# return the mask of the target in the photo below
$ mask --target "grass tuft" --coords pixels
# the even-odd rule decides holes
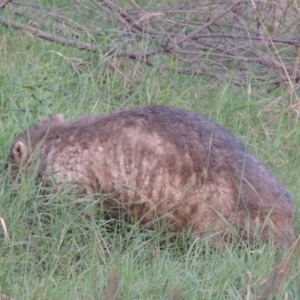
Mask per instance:
[[[208,240],[196,238],[191,234],[171,236],[161,228],[153,230],[106,218],[101,204],[103,197],[79,198],[76,192],[56,191],[51,187],[44,187],[35,180],[34,176],[28,176],[15,185],[7,179],[0,180],[0,298],[11,297],[18,299],[173,299],[259,299],[265,289],[262,283],[270,274],[281,257],[289,257],[286,251],[278,254],[272,242],[265,244],[258,243],[255,247],[227,244],[222,252],[210,247]],[[260,158],[287,187],[295,199],[295,233],[300,234],[299,209],[299,169],[300,153],[298,149],[300,138],[298,115],[291,112],[290,93],[280,88],[271,91],[266,88],[233,87],[230,82],[220,82],[209,78],[172,72],[172,65],[162,70],[150,67],[137,61],[86,52],[42,40],[31,34],[0,26],[0,146],[0,170],[4,169],[11,144],[16,134],[46,116],[62,113],[68,121],[84,114],[101,114],[117,109],[141,105],[160,104],[183,108],[206,115],[228,129],[245,143],[256,156]],[[300,293],[299,280],[299,263],[287,258],[289,273],[278,284],[272,285],[270,294],[276,299],[296,299]],[[48,1],[52,7],[62,5],[60,1]],[[102,42],[113,43],[109,37],[102,36]]]

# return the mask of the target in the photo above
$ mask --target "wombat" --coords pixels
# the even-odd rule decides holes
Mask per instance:
[[[279,248],[293,243],[293,200],[281,183],[269,172],[265,165],[250,153],[242,142],[221,126],[198,114],[178,109],[161,106],[146,106],[112,113],[100,116],[85,116],[65,124],[63,115],[58,114],[33,126],[17,137],[11,148],[8,160],[10,165],[9,170],[12,178],[16,179],[20,170],[27,173],[38,164],[38,176],[46,179],[52,176],[60,186],[69,181],[75,184],[83,184],[87,195],[115,193],[117,200],[106,200],[105,204],[116,218],[125,213],[129,216],[131,221],[137,220],[142,224],[149,224],[157,218],[167,229],[174,232],[191,230],[201,236],[208,232],[213,233],[221,239],[228,241],[237,236],[242,240],[252,239],[255,235],[267,241],[271,235]],[[33,159],[35,153],[38,159]]]

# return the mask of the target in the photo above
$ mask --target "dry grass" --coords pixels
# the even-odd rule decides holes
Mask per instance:
[[[2,148],[1,163],[3,168],[10,144],[15,134],[45,115],[63,112],[69,120],[83,114],[99,114],[114,109],[137,105],[158,104],[177,106],[206,114],[226,127],[248,144],[254,154],[261,158],[284,182],[295,196],[296,212],[299,187],[299,130],[298,126],[299,98],[299,1],[202,1],[177,1],[172,7],[153,1],[146,5],[132,1],[105,1],[69,0],[60,1],[51,7],[29,3],[5,2],[0,0],[1,16],[0,39],[0,95],[0,135]],[[1,297],[8,295],[21,299],[60,299],[159,299],[253,299],[259,296],[290,299],[299,294],[299,286],[294,279],[299,276],[298,265],[292,263],[298,252],[294,246],[278,266],[278,258],[272,245],[260,245],[254,250],[229,248],[223,253],[216,252],[203,241],[166,242],[155,232],[149,233],[141,230],[131,233],[132,228],[127,224],[122,225],[125,229],[123,233],[113,231],[113,224],[107,229],[107,221],[87,221],[74,207],[75,199],[67,195],[46,195],[50,200],[45,202],[45,194],[28,179],[20,188],[1,182],[0,240],[1,244],[0,277]],[[295,232],[300,229],[296,213]],[[86,207],[86,213],[90,215],[95,209]]]
[[[5,7],[11,16],[10,20],[0,17],[0,23],[33,34],[50,41],[106,55],[136,60],[157,68],[160,73],[170,69],[179,73],[213,77],[221,81],[229,81],[238,86],[267,84],[272,88],[282,85],[288,87],[291,97],[297,98],[296,91],[299,87],[300,71],[299,65],[300,55],[300,30],[298,25],[300,20],[298,5],[295,0],[283,1],[226,1],[222,3],[215,1],[187,1],[173,7],[168,7],[158,4],[142,8],[132,0],[126,7],[122,7],[109,0],[99,2],[74,0],[71,5],[56,9],[35,4],[9,3]]]

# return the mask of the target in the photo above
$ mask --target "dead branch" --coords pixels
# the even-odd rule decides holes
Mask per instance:
[[[69,46],[75,47],[81,50],[91,51],[91,52],[104,54],[101,48],[85,43],[75,40],[58,37],[41,30],[37,29],[34,27],[13,21],[9,21],[4,18],[0,16],[0,23],[6,26],[10,26],[16,29],[26,32],[26,31],[38,37],[46,40],[64,45]],[[115,55],[119,57],[125,57],[137,60],[137,59],[142,60],[141,56],[136,53],[124,51],[117,52],[114,50],[108,50],[105,54],[111,55]],[[146,58],[157,53],[154,52],[143,53],[143,58]],[[150,62],[147,63],[150,64]]]
[[[172,49],[186,41],[190,39],[193,39],[195,36],[206,28],[207,28],[212,25],[230,11],[234,9],[237,5],[241,3],[242,0],[240,0],[232,5],[227,9],[212,20],[203,25],[199,28],[196,29],[192,32],[181,39],[171,46],[165,49],[165,51],[170,52]]]
[[[172,59],[172,71],[180,73],[214,77],[221,81],[229,80],[236,86],[270,84],[270,88],[280,85],[286,86],[296,94],[292,86],[296,87],[300,81],[299,56],[298,49],[300,45],[300,29],[298,25],[300,20],[300,15],[293,0],[281,1],[277,0],[271,1],[234,0],[221,2],[213,0],[197,1],[187,1],[176,7],[166,7],[162,5],[158,10],[149,11],[132,1],[123,7],[116,5],[112,0],[94,1],[73,0],[75,5],[61,8],[57,10],[36,4],[10,2],[6,9],[11,11],[9,20],[1,16],[0,23],[32,34],[42,39],[102,55],[127,58],[145,63],[161,71],[169,69],[168,64]],[[27,21],[17,22],[20,16]]]
[[[259,296],[259,300],[264,300],[269,299],[277,293],[282,290],[287,280],[290,268],[292,263],[296,261],[299,256],[300,237],[298,237],[291,247],[288,254],[286,258],[281,261],[271,272],[269,275],[261,284],[264,288],[261,296]]]
[[[11,0],[6,0],[8,1],[4,1],[3,4],[1,0],[0,2],[0,9],[5,7],[7,4],[11,2]]]
[[[112,2],[108,0],[103,0],[102,2],[106,4],[109,7],[117,11],[120,15],[123,18],[135,28],[139,30],[140,32],[144,33],[146,32],[145,28],[139,25],[138,22],[134,21],[126,12],[126,11],[116,5]],[[97,3],[95,2],[98,7],[102,7]],[[148,31],[148,33],[152,33],[154,32]]]

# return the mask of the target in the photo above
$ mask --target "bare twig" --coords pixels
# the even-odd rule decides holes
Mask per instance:
[[[117,293],[119,284],[120,284],[121,277],[119,273],[116,269],[113,269],[109,274],[108,279],[107,277],[106,289],[105,294],[102,299],[107,300],[112,300],[116,298]]]
[[[135,28],[139,30],[140,32],[145,33],[153,34],[158,34],[158,32],[150,30],[146,30],[146,28],[145,27],[138,24],[138,22],[134,21],[126,11],[119,7],[109,0],[103,0],[102,2],[106,4],[109,7],[115,10],[129,23]],[[97,5],[99,6],[98,2]]]
[[[4,18],[0,16],[0,23],[7,26],[10,26],[16,29],[29,32],[34,35],[41,38],[46,40],[64,45],[69,46],[75,47],[82,50],[85,50],[97,53],[103,53],[103,50],[101,48],[85,43],[74,40],[58,37],[41,30],[37,29],[34,27],[13,21],[9,21]],[[132,59],[137,59],[141,60],[141,56],[138,53],[123,51],[118,52],[112,49],[104,53],[110,55],[115,55],[119,57],[126,57]],[[153,55],[157,52],[150,52],[142,54],[145,59],[149,56]]]
[[[32,33],[32,34],[49,41],[59,43],[68,46],[75,46],[80,49],[83,50],[88,50],[94,52],[100,52],[101,50],[97,47],[92,46],[88,44],[76,41],[77,40],[72,40],[55,36],[44,31],[38,29],[34,27],[13,21],[6,20],[6,19],[1,16],[0,17],[0,23],[4,25],[13,27],[13,28]]]
[[[242,0],[240,0],[231,5],[230,7],[221,13],[216,17],[212,20],[208,22],[199,28],[196,29],[192,32],[172,45],[165,49],[168,52],[177,46],[188,40],[193,38],[202,31],[206,28],[212,25],[230,11],[232,11],[237,5],[241,3]]]
[[[261,284],[265,287],[264,288],[262,295],[258,298],[261,300],[268,299],[272,296],[277,292],[282,290],[287,279],[289,272],[291,264],[299,255],[300,235],[293,244],[289,252],[288,256],[275,267],[271,272],[267,279],[265,279]]]
[[[277,120],[285,114],[290,111],[298,107],[300,107],[300,98],[298,98],[296,102],[291,104],[284,110],[280,113],[263,124],[265,125],[265,126],[272,122],[276,121]]]
[[[6,5],[12,1],[13,0],[7,0],[2,3],[0,1],[0,9],[5,7]]]
[[[9,237],[6,225],[4,220],[1,216],[1,213],[0,216],[0,223],[4,233],[5,239],[7,244],[10,244],[11,242],[10,238]]]
[[[0,294],[0,300],[16,300],[16,299],[9,296],[5,294]]]
[[[214,77],[221,81],[229,80],[236,86],[268,84],[270,89],[279,85],[287,87],[291,95],[290,103],[295,103],[296,95],[296,89],[300,80],[299,58],[300,34],[299,22],[300,16],[296,8],[296,2],[292,0],[275,2],[268,1],[258,6],[256,1],[235,0],[230,2],[201,4],[197,1],[187,1],[176,7],[167,8],[162,5],[158,11],[148,11],[133,0],[129,2],[131,9],[126,9],[117,5],[111,0],[96,1],[92,0],[83,4],[80,0],[74,0],[74,6],[63,7],[58,10],[36,4],[11,2],[10,7],[12,14],[9,21],[1,16],[0,23],[32,34],[49,41],[104,55],[127,58],[145,63],[162,71],[171,63],[173,72]],[[27,24],[15,23],[13,16],[27,18]],[[287,108],[294,110],[295,106]]]

